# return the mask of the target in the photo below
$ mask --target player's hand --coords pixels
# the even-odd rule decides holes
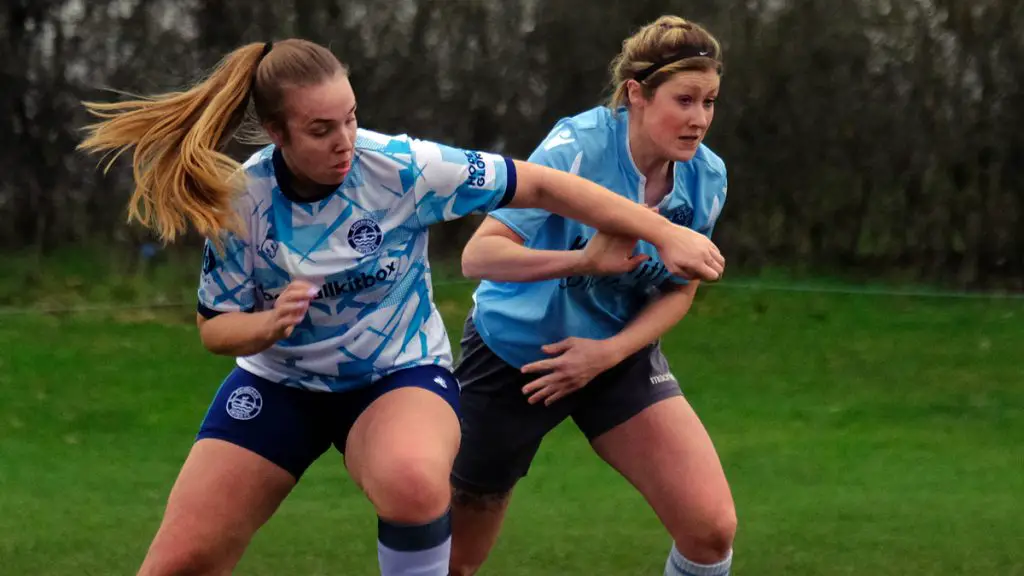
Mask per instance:
[[[663,261],[669,272],[674,275],[689,279],[698,279],[710,281],[719,280],[724,272],[725,266],[725,259],[715,244],[704,235],[694,230],[679,225],[671,224],[669,231],[663,240],[655,244]]]
[[[295,280],[288,285],[275,302],[270,317],[270,330],[271,338],[274,342],[290,337],[294,329],[305,317],[310,304],[320,290],[312,284],[301,280]]]
[[[527,364],[520,369],[524,373],[548,373],[523,387],[522,392],[528,396],[528,402],[534,404],[543,401],[545,405],[549,405],[563,397],[583,387],[599,374],[615,365],[618,361],[617,353],[608,349],[607,341],[571,337],[560,342],[543,346],[542,351],[554,357]]]
[[[637,268],[640,264],[649,259],[647,255],[632,255],[638,239],[598,232],[580,253],[581,263],[579,269],[580,275],[611,275],[628,273]]]

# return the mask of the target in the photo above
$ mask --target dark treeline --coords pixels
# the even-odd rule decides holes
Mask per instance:
[[[0,248],[49,250],[81,242],[131,246],[146,239],[137,228],[124,225],[129,172],[125,161],[105,179],[92,159],[74,152],[85,118],[79,100],[114,98],[105,87],[145,94],[182,88],[240,43],[299,35],[329,45],[350,68],[364,127],[526,157],[556,119],[599,103],[607,94],[607,66],[625,36],[662,13],[674,13],[705,24],[724,42],[727,71],[709,144],[726,159],[730,172],[730,197],[715,236],[733,264],[902,274],[905,279],[948,282],[967,287],[1024,287],[1024,166],[1024,32],[1024,4],[1013,0],[602,0],[89,0],[6,0],[0,8],[0,171]],[[472,223],[444,229],[434,245],[455,250]]]

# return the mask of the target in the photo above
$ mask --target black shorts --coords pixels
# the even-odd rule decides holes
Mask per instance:
[[[505,362],[484,343],[474,326],[471,311],[461,343],[462,357],[454,373],[461,384],[462,443],[452,472],[452,483],[457,489],[478,494],[506,493],[526,474],[544,436],[569,416],[590,441],[658,402],[682,394],[678,383],[672,374],[658,344],[649,345],[597,377],[584,387],[547,406],[542,403],[530,404],[521,388],[540,375],[527,375]]]

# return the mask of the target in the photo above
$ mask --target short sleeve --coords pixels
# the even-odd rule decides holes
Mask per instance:
[[[255,284],[253,278],[253,255],[248,242],[231,233],[223,233],[222,238],[223,246],[219,251],[209,239],[205,242],[201,277],[198,292],[198,312],[207,319],[222,313],[231,312],[249,312],[255,308]]]
[[[533,152],[528,159],[529,162],[578,175],[583,157],[583,152],[576,133],[567,119],[556,124],[545,139]],[[528,243],[544,223],[553,215],[549,211],[537,208],[504,208],[491,213],[490,215],[506,225]]]
[[[723,169],[722,174],[716,174],[717,178],[710,179],[708,194],[712,196],[711,204],[705,221],[702,225],[698,227],[698,231],[704,234],[710,239],[712,236],[714,229],[725,203],[727,192],[727,176]]]
[[[413,168],[418,173],[414,189],[416,215],[424,227],[461,218],[473,213],[486,213],[505,205],[514,197],[516,186],[516,171],[512,160],[499,155],[481,151],[464,150],[425,140],[411,140]]]

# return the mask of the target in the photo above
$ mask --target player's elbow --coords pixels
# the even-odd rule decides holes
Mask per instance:
[[[216,334],[217,331],[211,327],[209,319],[198,313],[196,320],[200,341],[203,347],[209,352],[216,355],[230,355],[223,342]]]
[[[467,244],[462,252],[461,263],[461,268],[463,276],[469,279],[476,280],[482,280],[486,274],[486,264],[484,254],[479,245],[480,243],[474,236]]]
[[[214,341],[200,337],[200,339],[204,348],[212,354],[220,356],[231,356],[227,348]]]
[[[196,320],[197,330],[201,343],[206,350],[212,352],[208,336],[208,331],[205,329],[208,321],[206,317],[199,313],[196,313]]]
[[[201,329],[199,331],[199,339],[204,349],[209,352],[216,355],[225,355],[225,351],[223,345],[216,339],[210,336],[208,332]]]

